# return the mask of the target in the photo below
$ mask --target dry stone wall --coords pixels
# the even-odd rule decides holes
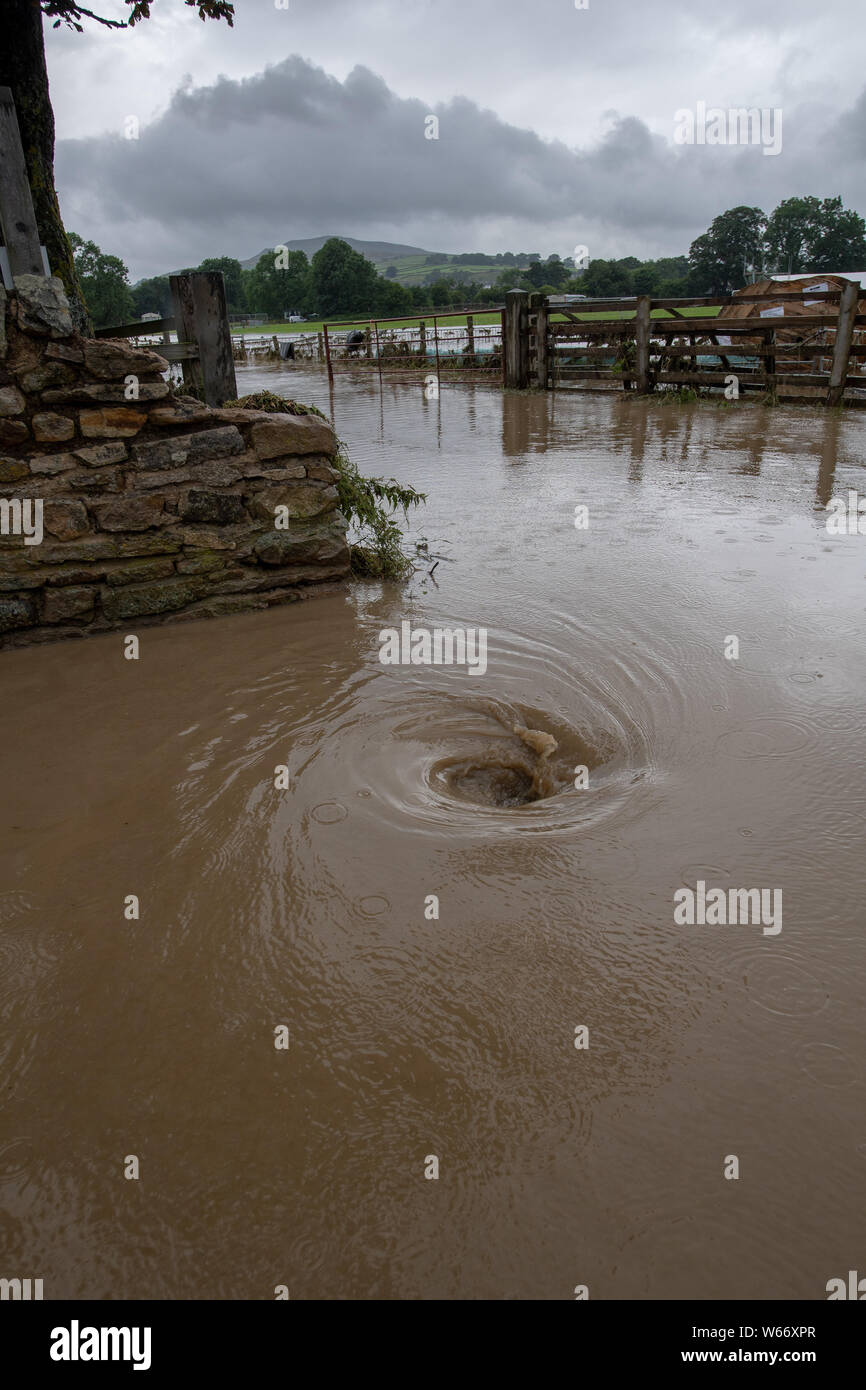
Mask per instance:
[[[60,281],[21,275],[8,296],[0,287],[0,648],[183,617],[216,616],[297,600],[315,585],[345,580],[350,572],[345,520],[339,511],[334,461],[338,441],[327,422],[315,415],[277,415],[236,408],[212,409],[176,393],[163,378],[169,364],[155,352],[120,340],[86,340],[75,334]]]

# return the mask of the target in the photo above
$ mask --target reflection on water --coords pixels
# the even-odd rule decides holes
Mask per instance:
[[[504,395],[483,386],[450,386],[428,401],[421,386],[342,373],[332,395],[322,372],[276,366],[238,371],[240,391],[274,388],[324,408],[363,471],[392,475],[429,493],[411,526],[444,561],[400,587],[375,583],[283,610],[144,631],[140,663],[123,661],[117,635],[3,654],[0,724],[6,792],[0,842],[0,1012],[5,1104],[0,1153],[0,1229],[7,1270],[44,1278],[46,1296],[271,1298],[279,1282],[296,1298],[569,1298],[579,1282],[595,1297],[813,1298],[862,1251],[862,934],[858,900],[864,819],[864,538],[827,536],[823,502],[860,484],[866,420],[815,410],[663,406],[599,395]],[[782,888],[785,929],[773,939],[754,927],[675,927],[673,893],[698,883]],[[488,670],[381,666],[378,633],[402,623],[488,628]],[[727,1154],[739,1155],[741,1180],[723,1179]],[[127,1154],[140,1157],[140,1181],[122,1177]],[[424,1180],[425,1156],[437,1155],[440,1180]],[[127,895],[140,896],[140,919],[124,918]],[[289,1051],[274,1049],[277,1026],[289,1027]],[[723,656],[729,635],[740,638],[740,660]]]

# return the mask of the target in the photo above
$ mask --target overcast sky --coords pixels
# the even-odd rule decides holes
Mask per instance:
[[[866,215],[866,78],[863,66],[864,0],[591,0],[583,11],[571,0],[292,0],[235,0],[235,27],[200,19],[179,0],[152,0],[153,18],[126,32],[111,32],[87,20],[84,34],[46,28],[49,73],[57,126],[57,181],[66,226],[126,260],[133,280],[227,253],[243,259],[280,240],[327,234],[403,242],[441,251],[534,250],[568,255],[585,244],[593,257],[683,253],[716,213],[745,202],[771,210],[783,196],[836,194]],[[758,146],[676,144],[673,116],[698,104],[782,109],[782,150],[770,157]],[[120,0],[88,0],[97,13],[117,18],[126,12]],[[425,117],[439,117],[439,139],[425,139]],[[126,139],[130,116],[139,121],[139,139]]]

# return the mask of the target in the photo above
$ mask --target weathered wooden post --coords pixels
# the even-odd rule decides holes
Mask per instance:
[[[776,391],[776,362],[775,349],[776,333],[774,328],[767,328],[764,333],[764,345],[767,354],[764,359],[764,369],[766,389],[769,395],[774,396]]]
[[[419,354],[422,359],[426,359],[426,322],[422,320],[419,323]]]
[[[433,315],[434,339],[434,343],[437,379],[437,385],[440,380],[440,364],[439,355],[438,332],[438,323],[437,316]]]
[[[549,359],[548,325],[549,317],[549,304],[546,296],[541,296],[536,309],[536,384],[539,389],[544,390],[548,389]]]
[[[10,87],[0,87],[0,226],[12,276],[27,274],[42,276],[46,274],[15,108]]]
[[[331,360],[331,340],[328,334],[328,324],[322,323],[322,330],[325,336],[325,360],[328,365],[328,379],[333,386],[334,376],[334,365]]]
[[[470,358],[470,365],[475,365],[474,359],[475,355],[474,320],[472,314],[467,314],[467,340],[468,354]]]
[[[321,331],[317,335],[317,343],[318,359],[319,363],[323,363],[325,359],[323,335]]]
[[[183,359],[184,381],[200,389],[208,406],[217,406],[237,397],[237,390],[231,337],[226,304],[223,272],[193,272],[169,277],[179,343],[196,343],[198,351],[197,359]]]
[[[860,285],[856,282],[849,282],[842,289],[829,385],[826,403],[830,407],[841,404],[843,399],[860,292]]]
[[[529,361],[528,342],[529,334],[528,313],[529,296],[526,291],[512,290],[505,295],[505,335],[503,345],[505,356],[505,384],[508,389],[526,389],[529,384]]]
[[[635,322],[636,364],[636,382],[638,394],[646,394],[650,391],[649,372],[650,325],[651,317],[651,296],[637,296]]]

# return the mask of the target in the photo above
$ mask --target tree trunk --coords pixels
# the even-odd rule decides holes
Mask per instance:
[[[68,295],[73,321],[77,329],[86,334],[93,330],[75,269],[72,252],[61,218],[54,182],[54,118],[50,98],[39,0],[4,0],[3,19],[4,38],[0,50],[0,85],[11,89],[17,115],[40,240],[46,248],[52,273],[61,279]]]

